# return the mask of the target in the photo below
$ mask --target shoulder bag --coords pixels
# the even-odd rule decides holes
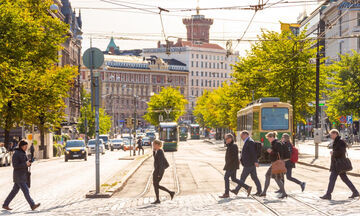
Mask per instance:
[[[284,161],[280,159],[280,155],[278,152],[278,160],[277,160],[274,162],[272,162],[271,170],[272,174],[282,174],[287,172],[286,165],[285,167],[285,163]]]

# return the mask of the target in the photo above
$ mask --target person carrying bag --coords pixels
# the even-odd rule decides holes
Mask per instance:
[[[329,132],[332,140],[334,140],[333,145],[333,150],[330,152],[331,156],[331,163],[330,170],[331,174],[330,175],[328,187],[326,194],[319,198],[327,200],[331,200],[332,196],[331,195],[334,189],[336,180],[339,175],[341,180],[347,185],[352,192],[352,195],[348,198],[352,199],[360,196],[358,191],[348,177],[346,172],[352,170],[352,165],[349,158],[346,157],[346,150],[347,144],[343,141],[339,135],[339,130],[333,129]]]

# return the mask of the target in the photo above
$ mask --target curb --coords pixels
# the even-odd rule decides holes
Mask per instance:
[[[92,196],[89,194],[86,195],[86,198],[108,198],[112,197],[115,193],[123,189],[127,183],[128,181],[138,169],[142,166],[144,162],[150,158],[151,158],[152,154],[150,153],[149,153],[144,157],[143,157],[139,163],[128,171],[125,176],[122,177],[117,185],[106,190],[106,192],[101,192],[99,196]],[[135,158],[134,160],[136,160]]]

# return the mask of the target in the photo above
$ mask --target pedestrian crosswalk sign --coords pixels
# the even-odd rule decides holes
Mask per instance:
[[[346,119],[347,121],[346,116],[341,116],[339,119],[341,123],[346,123]]]

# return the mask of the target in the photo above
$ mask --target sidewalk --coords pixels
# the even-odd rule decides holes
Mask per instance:
[[[325,142],[322,143],[319,148],[320,153],[321,153],[318,159],[315,159],[314,152],[314,146],[311,139],[304,143],[298,142],[297,145],[299,145],[299,159],[298,163],[303,165],[310,166],[328,170],[330,169],[330,152],[331,150],[327,148],[327,143]],[[350,175],[360,177],[360,159],[359,161],[360,150],[358,147],[354,147],[349,150],[349,157],[352,163],[353,170],[347,173]],[[219,140],[210,140],[208,139],[203,141],[216,145],[220,148],[224,148],[223,145],[223,141]]]

